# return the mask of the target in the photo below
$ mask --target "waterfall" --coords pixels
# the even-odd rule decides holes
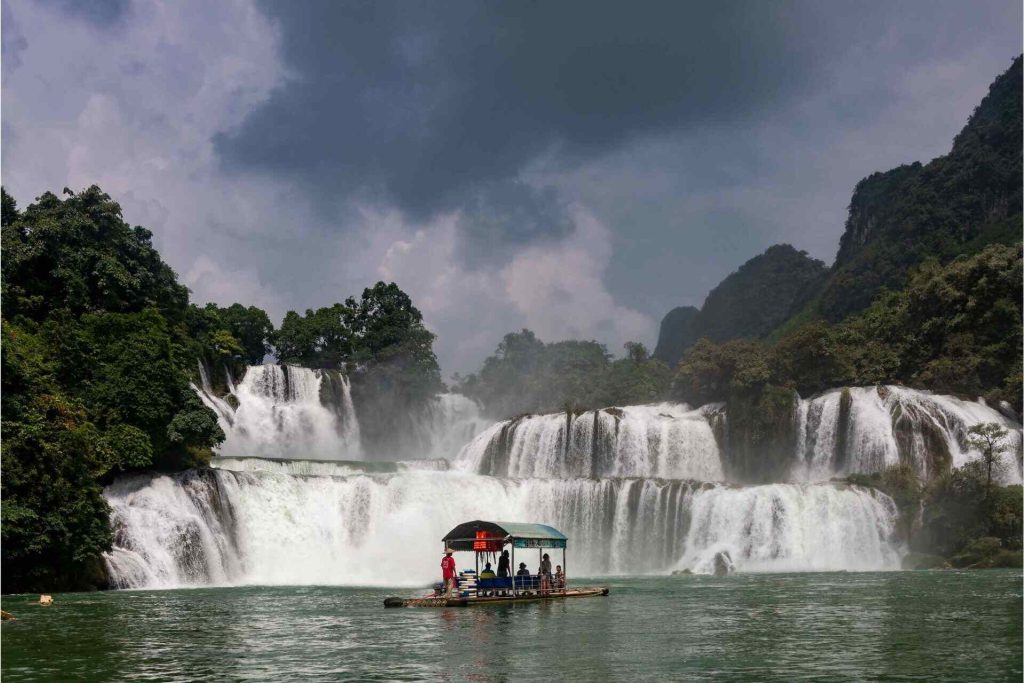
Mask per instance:
[[[457,457],[457,466],[471,471],[498,476],[555,478],[576,477],[654,477],[719,481],[724,477],[718,447],[710,424],[702,412],[690,410],[685,404],[664,403],[589,411],[573,416],[565,413],[525,416],[494,425],[468,444]]]
[[[888,496],[856,488],[841,488],[825,485],[786,485],[776,484],[737,489],[716,488],[708,490],[694,500],[684,551],[678,567],[704,573],[712,572],[715,553],[726,551],[740,571],[866,570],[898,567],[898,558],[891,545],[878,542],[891,534],[897,512],[895,504]]]
[[[479,405],[471,399],[461,394],[453,393],[442,393],[433,398],[426,406],[422,414],[414,416],[412,427],[415,433],[414,440],[421,445],[417,457],[432,459],[450,458],[479,433],[494,423],[482,417]]]
[[[490,426],[462,449],[453,465],[459,469],[496,476],[554,478],[579,477],[655,477],[722,482],[729,458],[739,449],[723,444],[728,407],[715,403],[694,411],[682,404],[656,404],[589,411],[575,416],[564,413],[522,416]],[[1009,430],[1002,479],[1006,483],[1021,482],[1022,426],[981,401],[971,401],[895,386],[839,388],[798,402],[794,424],[796,432],[787,481],[800,482],[826,481],[854,473],[873,473],[900,462],[910,463],[924,481],[981,456],[966,445],[970,426],[993,421]]]
[[[793,448],[787,481],[742,487],[725,482],[730,456],[730,423],[737,420],[722,403],[695,410],[675,403],[608,408],[575,414],[527,415],[487,426],[474,402],[456,394],[442,394],[409,421],[416,459],[381,462],[360,459],[359,434],[348,378],[338,372],[269,365],[250,368],[226,400],[216,396],[202,367],[197,392],[218,415],[227,436],[212,469],[120,477],[103,491],[111,507],[115,544],[105,558],[111,581],[119,587],[159,587],[231,584],[421,585],[436,578],[440,537],[457,524],[474,518],[549,523],[570,536],[569,576],[711,571],[725,552],[736,571],[878,570],[898,568],[900,552],[894,540],[897,511],[892,499],[878,492],[827,480],[856,472],[870,473],[897,462],[910,463],[924,480],[980,457],[966,445],[970,426],[993,421],[1008,428],[1005,481],[1021,481],[1021,424],[983,403],[894,386],[839,388],[796,403]],[[536,556],[526,552],[523,558],[532,568]]]
[[[355,463],[345,476],[297,476],[266,471],[195,470],[173,475],[136,475],[121,478],[104,491],[113,511],[115,549],[106,556],[109,572],[118,587],[165,587],[220,584],[260,584],[422,585],[436,578],[441,536],[456,524],[474,518],[540,521],[562,529],[570,538],[567,567],[571,575],[664,573],[675,567],[708,572],[710,556],[728,548],[738,571],[773,571],[799,569],[894,569],[899,559],[890,542],[896,510],[889,498],[866,490],[819,485],[772,485],[739,489],[692,482],[645,479],[505,479],[454,471],[405,470],[386,473],[359,472]],[[539,559],[532,550],[516,555],[532,567]]]
[[[215,412],[226,439],[216,452],[222,457],[251,457],[326,460],[356,460],[375,455],[363,453],[360,430],[349,378],[340,371],[271,364],[248,367],[240,383],[236,386],[230,374],[226,376],[227,400],[215,393],[203,364],[199,363],[200,387],[192,386],[205,405]],[[411,415],[407,424],[413,457],[428,459],[449,458],[492,422],[483,418],[476,402],[460,394],[444,393],[431,398],[419,414]]]
[[[201,387],[190,384],[192,390],[196,392],[204,404],[216,413],[219,424],[226,433],[233,426],[234,416],[234,409],[228,402],[217,396],[212,387],[206,367],[202,362],[198,361],[198,369],[201,382]],[[228,373],[228,380],[232,395],[235,389],[230,382],[230,373]]]
[[[1021,480],[1022,426],[981,401],[971,401],[898,386],[838,388],[799,403],[797,450],[791,477],[799,481],[822,480],[851,473],[871,473],[900,462],[911,464],[922,479],[931,478],[953,467],[960,467],[981,455],[967,446],[968,430],[971,426],[988,422],[1000,424],[1008,430],[1007,451],[1002,458],[1004,466],[1003,481],[1018,484]]]
[[[218,455],[320,459],[324,460],[357,459],[361,457],[358,421],[353,406],[348,378],[338,371],[309,369],[291,365],[268,364],[248,367],[241,382],[236,386],[229,380],[230,395],[238,406],[233,409],[228,402],[215,397],[203,370],[203,387],[199,394],[217,413],[226,438],[218,449]]]

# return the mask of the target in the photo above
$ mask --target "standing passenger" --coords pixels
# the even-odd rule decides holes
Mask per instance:
[[[499,558],[498,563],[497,574],[498,578],[508,578],[510,575],[510,565],[509,550],[503,550]],[[507,591],[503,590],[501,595],[507,595]]]
[[[453,549],[449,547],[445,549],[445,556],[441,561],[442,576],[445,586],[445,595],[449,597],[455,587],[456,579],[456,566],[453,556]]]
[[[539,578],[541,593],[545,594],[550,590],[551,576],[551,562],[548,554],[544,552],[539,570]]]
[[[498,560],[497,575],[500,578],[507,578],[510,574],[510,567],[509,550],[503,550]]]

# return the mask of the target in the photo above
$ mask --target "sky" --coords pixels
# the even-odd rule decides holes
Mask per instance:
[[[527,327],[544,340],[597,339],[619,356],[626,340],[654,345],[660,318],[675,305],[700,305],[709,290],[745,261],[776,243],[789,243],[831,264],[855,183],[870,173],[944,154],[991,82],[1022,49],[1020,1],[664,2],[425,0],[328,1],[180,0],[3,0],[1,181],[22,207],[44,192],[98,185],[121,204],[126,221],[152,229],[156,246],[199,303],[258,305],[278,323],[286,311],[329,306],[380,280],[397,281],[424,313],[444,374],[473,372],[507,332]]]

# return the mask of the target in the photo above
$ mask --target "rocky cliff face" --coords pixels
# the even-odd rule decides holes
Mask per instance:
[[[698,339],[694,335],[693,322],[699,312],[697,308],[690,306],[673,308],[661,321],[657,343],[653,356],[671,366],[676,366],[684,350],[692,345]]]
[[[905,285],[909,271],[929,257],[944,261],[978,250],[990,243],[1019,241],[1022,197],[1021,60],[1019,56],[1007,71],[998,77],[953,144],[951,152],[924,165],[916,163],[869,176],[858,184],[851,199],[849,215],[833,269],[822,293],[818,311],[829,321],[837,321],[868,306],[882,288],[899,288]]]
[[[684,318],[677,308],[663,320],[659,346],[661,360],[676,361],[683,350],[703,336],[719,342],[742,337],[764,337],[796,313],[836,322],[869,306],[883,288],[899,289],[905,286],[910,272],[930,257],[945,262],[963,254],[973,254],[993,243],[1019,243],[1022,208],[1022,59],[1018,56],[1007,71],[998,77],[953,143],[950,153],[926,164],[914,163],[871,175],[857,184],[850,202],[849,213],[832,270],[787,245],[778,245],[749,261],[710,292],[700,312],[686,325],[679,323]]]

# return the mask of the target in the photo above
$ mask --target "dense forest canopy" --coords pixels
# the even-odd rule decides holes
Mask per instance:
[[[87,585],[97,573],[99,553],[110,548],[111,534],[100,484],[116,473],[152,467],[178,469],[205,462],[223,435],[215,418],[189,387],[189,371],[206,352],[188,329],[188,293],[152,246],[150,231],[124,223],[119,205],[96,186],[62,200],[49,192],[21,213],[4,192],[2,226],[3,267],[2,272],[3,334],[2,357],[3,559],[6,589],[56,585]]]

